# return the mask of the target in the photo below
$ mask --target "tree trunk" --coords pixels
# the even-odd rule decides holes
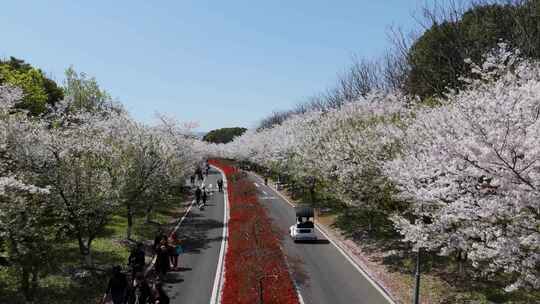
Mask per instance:
[[[30,275],[28,269],[29,268],[23,267],[22,269],[20,287],[21,285],[21,291],[24,296],[26,300],[31,301],[33,300],[30,291],[30,286],[29,281]]]
[[[78,240],[79,248],[82,258],[82,262],[83,266],[86,266],[91,268],[93,265],[93,263],[91,255],[91,250],[90,248],[91,244],[91,240],[88,240],[86,244],[82,238],[83,237],[78,237]]]
[[[29,300],[31,300],[33,299],[38,287],[38,271],[35,266],[32,270],[31,277],[31,283],[29,293]]]
[[[126,236],[127,240],[130,240],[132,235],[133,219],[133,209],[130,203],[129,203],[126,205],[127,209],[127,225]]]
[[[465,263],[467,259],[467,255],[466,252],[460,251],[459,251],[457,255],[458,265],[458,273],[460,277],[463,277],[464,275],[464,271]]]
[[[315,199],[315,185],[314,183],[310,185],[310,189],[309,189],[311,204],[316,207],[317,207],[317,205]]]
[[[372,235],[373,229],[373,219],[374,217],[372,213],[371,212],[367,212],[368,220],[368,234],[371,235]]]
[[[92,257],[89,251],[84,257],[84,261],[87,266],[91,267],[93,266],[93,262]]]
[[[146,216],[145,223],[148,224],[151,222],[151,214],[153,210],[153,206],[152,204],[148,206],[146,212]]]

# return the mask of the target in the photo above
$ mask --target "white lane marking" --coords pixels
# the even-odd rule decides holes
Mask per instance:
[[[229,205],[228,196],[228,192],[224,189],[227,189],[227,180],[224,172],[220,169],[216,167],[212,166],[213,168],[217,170],[221,173],[223,177],[224,199],[224,212],[223,229],[222,240],[220,250],[220,254],[216,271],[216,275],[215,275],[210,304],[217,304],[221,303],[221,299],[223,290],[224,278],[224,259],[227,248],[226,244],[228,245],[227,239],[228,237],[228,224],[229,212],[228,203]]]
[[[391,304],[395,304],[395,302],[381,286],[372,279],[370,275],[357,264],[344,250],[321,229],[317,223],[314,223],[316,227],[323,236],[328,239],[345,258],[365,277],[367,281],[371,283],[374,288]],[[278,194],[281,198],[291,206],[296,207],[291,201],[280,192],[272,188],[271,188],[274,192]],[[261,179],[258,175],[252,174],[255,176],[260,179]]]
[[[195,200],[193,200],[188,209],[185,213],[181,219],[170,234],[171,236],[174,232],[175,234],[180,227],[183,222],[189,213],[192,207],[195,202]],[[201,183],[201,187],[203,187],[206,179],[206,177],[204,177],[202,182]]]
[[[305,304],[305,303],[301,294],[300,291],[299,285],[297,284],[296,280],[294,280],[290,265],[288,262],[286,257],[285,254],[284,254],[284,258],[287,269],[292,281],[293,281],[294,287],[297,293],[299,304]],[[280,248],[283,254],[284,252],[285,252],[282,246],[280,244]]]
[[[195,202],[194,198],[186,211],[183,216],[169,235],[169,238],[174,232],[175,234],[191,210]],[[149,271],[153,268],[156,262],[157,257],[154,253],[152,260],[145,270],[144,273],[145,277],[147,275]],[[204,177],[202,183],[201,181],[201,186],[202,188],[207,177]]]
[[[259,183],[254,183],[254,184],[257,188],[261,187],[257,184]]]

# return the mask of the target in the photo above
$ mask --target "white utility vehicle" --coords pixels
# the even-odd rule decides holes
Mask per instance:
[[[309,207],[295,207],[296,217],[296,224],[291,226],[289,230],[291,238],[295,241],[305,241],[318,240],[315,232],[314,216],[313,208]]]

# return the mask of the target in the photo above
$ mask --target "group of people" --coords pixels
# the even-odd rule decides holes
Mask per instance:
[[[155,268],[158,277],[153,281],[149,281],[145,275],[145,251],[143,243],[137,243],[128,258],[128,266],[131,270],[129,280],[127,275],[121,272],[121,266],[114,266],[112,270],[112,276],[109,281],[107,287],[102,303],[107,303],[108,299],[114,304],[168,304],[170,300],[167,294],[163,289],[163,284],[166,274],[170,271],[177,271],[181,269],[178,267],[179,257],[183,252],[181,242],[174,233],[168,237],[159,230],[154,240],[153,249],[156,257]]]
[[[190,185],[194,185],[197,180],[203,181],[204,177],[209,175],[210,165],[208,161],[207,160],[203,166],[197,166],[194,173],[190,177]],[[220,192],[224,191],[223,190],[223,180],[221,179],[220,178],[217,182],[218,187]]]
[[[204,168],[204,169],[200,167],[197,167],[194,173],[190,177],[190,183],[193,185],[195,183],[196,179],[202,181],[204,178],[204,176],[208,176],[209,172],[210,166],[207,162]],[[203,177],[203,173],[204,171],[204,175]]]
[[[127,275],[123,273],[120,266],[114,266],[112,270],[112,276],[109,280],[105,294],[102,301],[103,304],[110,300],[114,304],[167,304],[171,301],[163,288],[163,283],[168,272],[181,270],[178,265],[179,261],[179,257],[183,252],[183,248],[180,241],[175,233],[167,237],[162,231],[158,231],[154,240],[153,248],[156,258],[154,267],[157,274],[157,279],[153,281],[148,280],[145,274],[145,256],[146,256],[144,244],[138,242],[128,257],[128,266],[131,270],[129,280]],[[208,193],[205,186],[195,188],[195,201],[201,210],[205,207],[208,200]],[[198,167],[194,174],[190,178],[191,184],[194,185],[196,179],[203,180],[203,172],[208,177],[210,166],[207,161],[204,168]],[[223,192],[223,180],[217,180],[218,192]]]
[[[167,238],[167,236],[159,232],[154,240],[154,248],[156,255],[156,260],[155,269],[162,280],[169,271],[177,271],[181,269],[178,267],[179,257],[183,252],[183,248],[180,241],[174,232]]]
[[[205,207],[208,200],[209,193],[208,192],[205,186],[202,186],[202,188],[198,186],[197,187],[194,194],[195,194],[195,200],[197,205],[201,210]],[[220,179],[217,182],[218,190],[219,192],[223,192],[223,181],[224,180]]]
[[[102,303],[107,303],[108,297],[113,304],[170,304],[170,299],[164,290],[161,279],[150,283],[142,272],[136,273],[133,280],[129,281],[126,275],[121,270],[121,266],[114,266],[112,272],[112,276],[108,283],[106,292],[102,300]]]
[[[208,194],[205,187],[204,185],[201,190],[201,187],[197,187],[195,191],[195,198],[197,206],[202,210],[206,205],[206,203],[208,199]]]

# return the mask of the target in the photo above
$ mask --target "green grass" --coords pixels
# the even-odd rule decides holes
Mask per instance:
[[[55,245],[55,255],[61,259],[61,265],[55,271],[40,279],[37,295],[34,303],[39,304],[43,303],[68,304],[78,304],[95,303],[102,295],[109,277],[106,272],[99,271],[84,280],[77,281],[68,276],[69,271],[80,267],[81,261],[76,241]],[[115,265],[122,265],[125,269],[130,249],[129,244],[125,239],[126,235],[127,221],[122,209],[112,216],[103,233],[92,242],[92,256],[95,266],[99,268],[107,269]],[[145,223],[145,217],[141,214],[135,218],[133,230],[132,239],[139,241],[153,240],[158,227],[166,225],[181,215],[183,211],[180,207],[185,199],[185,195],[178,194],[156,207],[151,218],[151,223]],[[0,303],[21,304],[26,302],[17,290],[17,275],[12,269],[0,268]]]

